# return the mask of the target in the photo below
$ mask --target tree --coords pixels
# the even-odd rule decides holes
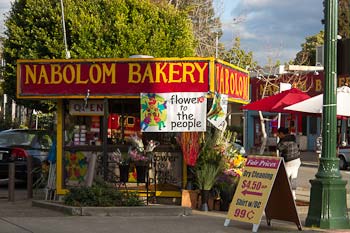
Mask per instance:
[[[186,12],[190,18],[192,22],[193,26],[193,33],[196,39],[197,44],[196,49],[196,55],[202,57],[211,56],[215,56],[217,47],[217,42],[215,41],[222,36],[221,23],[219,16],[215,16],[215,11],[213,5],[213,0],[163,0],[170,4],[174,5],[176,8]],[[158,2],[162,0],[152,0]]]
[[[339,0],[338,13],[338,35],[340,35],[343,39],[348,38],[350,38],[350,1],[348,0]]]
[[[350,0],[338,0],[338,35],[340,35],[343,39],[350,38]],[[325,13],[325,0],[323,0],[323,4],[324,8],[323,12]],[[325,23],[325,19],[324,18],[321,21],[323,25]]]
[[[297,53],[294,62],[294,64],[305,65],[315,65],[316,63],[316,47],[319,46],[323,45],[324,41],[324,31],[320,31],[318,34],[311,36],[305,38],[305,43],[301,44],[302,50]]]
[[[247,52],[241,48],[240,38],[236,37],[233,44],[232,48],[226,51],[222,51],[220,54],[220,57],[227,62],[243,68],[249,69],[257,66],[257,62],[253,60],[253,52],[251,51]]]
[[[294,61],[295,64],[306,65],[316,65],[316,47],[324,44],[324,31],[320,31],[318,34],[311,36],[305,38],[306,42],[301,45],[302,50],[298,52]],[[350,0],[338,0],[338,33],[343,39],[350,38]],[[321,21],[323,25],[325,22],[324,18]],[[323,1],[323,6],[325,7],[325,1]],[[324,10],[323,12],[325,13],[325,9]]]
[[[156,5],[146,0],[112,0],[108,1],[102,0],[65,0],[65,15],[68,47],[72,58],[126,58],[134,54],[145,54],[157,57],[178,57],[193,56],[195,49],[195,41],[193,36],[191,22],[185,13],[167,4]],[[4,77],[5,81],[3,86],[6,93],[19,104],[46,112],[49,108],[48,102],[21,100],[16,99],[16,59],[44,59],[65,58],[65,52],[62,29],[60,1],[52,0],[19,0],[14,2],[5,23],[6,27],[4,45],[4,58],[6,62]]]

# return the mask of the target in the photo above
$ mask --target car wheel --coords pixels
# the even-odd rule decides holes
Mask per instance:
[[[342,170],[346,170],[347,168],[347,163],[344,157],[343,156],[339,156],[339,160],[340,158],[339,163],[339,169]]]

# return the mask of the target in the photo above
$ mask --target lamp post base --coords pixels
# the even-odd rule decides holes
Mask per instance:
[[[308,213],[305,224],[308,227],[318,227],[324,229],[346,229],[350,228],[347,209],[346,191],[346,187],[347,182],[338,178],[324,179],[326,178],[317,178],[310,181],[311,185],[311,189],[310,202]]]

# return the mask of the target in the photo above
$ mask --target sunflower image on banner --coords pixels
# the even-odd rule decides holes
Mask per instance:
[[[227,113],[228,95],[217,93],[215,93],[212,106],[210,110],[207,114],[207,118],[209,122],[213,124],[214,126],[220,130],[222,130],[225,124],[224,124],[226,117]]]
[[[206,93],[194,92],[175,92],[173,93],[142,93],[140,98],[141,102],[140,120],[141,132],[202,132],[206,130],[206,103],[207,105]]]

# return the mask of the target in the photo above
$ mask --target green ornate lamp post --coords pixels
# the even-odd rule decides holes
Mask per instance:
[[[314,180],[310,180],[311,184],[310,204],[306,221],[306,226],[313,226],[328,229],[334,229],[349,228],[349,222],[347,210],[346,191],[345,187],[347,182],[341,179],[341,175],[339,171],[339,160],[336,156],[337,133],[336,104],[337,60],[337,16],[338,0],[325,0],[326,5],[325,9],[325,68],[324,93],[323,100],[323,113],[322,148],[322,154],[320,160],[320,164]]]

